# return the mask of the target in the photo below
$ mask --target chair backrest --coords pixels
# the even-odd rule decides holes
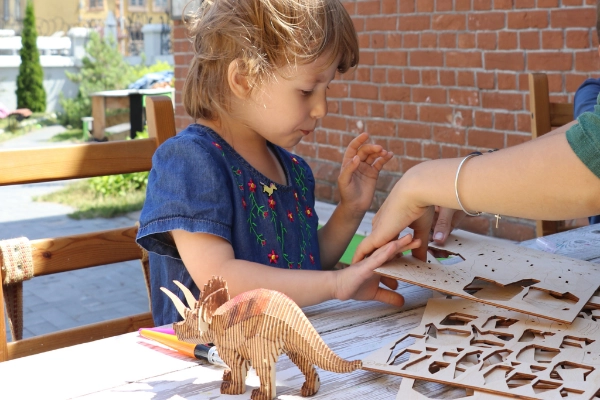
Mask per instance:
[[[47,148],[15,149],[0,151],[0,186],[81,178],[145,171],[151,169],[151,159],[157,147],[170,137],[176,135],[172,100],[164,95],[146,99],[149,138],[123,141],[81,144]],[[61,272],[139,259],[147,266],[147,256],[135,242],[137,227],[132,227],[61,237],[51,237],[28,242],[34,277]],[[22,301],[19,297],[22,289],[22,283],[6,283],[9,269],[0,256],[0,274],[2,284],[0,288],[0,362],[55,349],[134,331],[142,327],[154,326],[149,312],[29,338],[7,342],[4,308],[16,310],[16,315],[22,316]],[[22,331],[22,318],[21,321],[11,321],[13,334],[15,329]]]
[[[531,129],[532,139],[539,137],[549,132],[553,129],[568,124],[574,120],[573,103],[558,103],[550,101],[548,81],[547,75],[543,73],[530,73],[528,77],[529,81],[530,108],[531,116]],[[538,220],[536,223],[536,233],[538,237],[556,233],[579,227],[579,226],[568,225],[565,221],[554,221]]]

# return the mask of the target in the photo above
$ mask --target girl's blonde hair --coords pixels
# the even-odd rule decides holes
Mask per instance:
[[[227,77],[229,64],[237,58],[240,72],[245,75],[253,88],[266,79],[272,77],[275,69],[289,65],[300,65],[312,62],[328,51],[327,67],[341,54],[338,71],[343,73],[358,64],[359,52],[357,36],[351,18],[339,0],[203,0],[202,4],[190,21],[190,31],[194,52],[194,57],[189,69],[183,89],[183,102],[187,113],[195,119],[215,120],[229,111],[230,90]]]

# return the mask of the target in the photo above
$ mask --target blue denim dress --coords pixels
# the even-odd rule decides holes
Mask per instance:
[[[170,299],[159,290],[162,285],[183,299],[183,295],[171,281],[180,280],[197,298],[199,290],[188,273],[168,232],[175,229],[213,234],[231,242],[236,258],[255,262],[278,268],[299,269],[321,269],[317,231],[318,219],[314,209],[314,179],[311,169],[305,161],[279,147],[269,144],[286,174],[287,185],[276,184],[256,170],[212,129],[194,123],[158,148],[152,160],[153,166],[149,176],[146,200],[141,214],[137,242],[150,253],[152,311],[155,325],[164,325],[181,319]]]

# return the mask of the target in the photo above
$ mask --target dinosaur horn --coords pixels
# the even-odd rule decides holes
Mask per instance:
[[[177,280],[172,281],[180,288],[184,295],[188,304],[189,308],[194,309],[196,306],[196,300],[190,290]]]
[[[170,291],[167,289],[163,287],[159,288],[166,294],[167,294],[174,304],[181,317],[185,319],[185,312],[186,308],[182,301],[174,294]]]

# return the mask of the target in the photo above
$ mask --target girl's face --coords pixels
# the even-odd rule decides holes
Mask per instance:
[[[327,100],[326,93],[328,85],[334,78],[341,56],[337,57],[330,65],[326,65],[328,53],[309,64],[282,68],[274,72],[276,77],[257,87],[243,107],[245,124],[254,133],[275,144],[285,148],[293,147],[304,137],[314,131],[318,120],[324,117],[327,113]]]

